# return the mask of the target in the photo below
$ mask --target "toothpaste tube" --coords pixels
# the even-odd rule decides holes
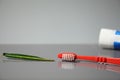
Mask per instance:
[[[120,49],[120,31],[116,30],[108,29],[102,28],[99,35],[99,45],[103,48],[117,49]]]

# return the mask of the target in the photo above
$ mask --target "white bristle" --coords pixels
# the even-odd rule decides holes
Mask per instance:
[[[75,57],[75,55],[71,54],[62,54],[62,60],[69,61],[74,61]]]

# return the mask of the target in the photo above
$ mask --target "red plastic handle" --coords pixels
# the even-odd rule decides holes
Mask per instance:
[[[106,60],[107,63],[116,64],[120,65],[120,58],[107,58],[107,62]]]
[[[76,59],[87,60],[97,62],[101,62],[105,63],[116,64],[120,65],[120,58],[115,58],[103,57],[91,56],[79,56],[77,55]]]
[[[85,60],[91,61],[98,62],[97,59],[97,57],[95,56],[86,56],[78,55],[77,54],[76,59]]]

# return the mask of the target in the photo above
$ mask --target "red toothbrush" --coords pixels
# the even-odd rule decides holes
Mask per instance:
[[[58,54],[58,58],[61,58],[62,60],[69,61],[75,61],[77,59],[82,60],[86,60],[96,62],[104,63],[115,64],[120,65],[120,58],[104,57],[98,56],[89,56],[77,55],[76,53],[72,52],[62,52]]]

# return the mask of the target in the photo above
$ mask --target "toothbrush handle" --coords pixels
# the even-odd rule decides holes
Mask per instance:
[[[85,60],[96,62],[99,62],[95,59],[97,59],[97,56],[86,56],[78,55],[77,54],[76,59]]]
[[[107,62],[106,60],[107,63],[116,64],[120,65],[120,58],[107,58]]]
[[[103,57],[91,56],[81,56],[77,55],[76,59],[86,60],[96,62],[101,62],[105,63],[116,64],[120,65],[120,58],[111,58]]]

